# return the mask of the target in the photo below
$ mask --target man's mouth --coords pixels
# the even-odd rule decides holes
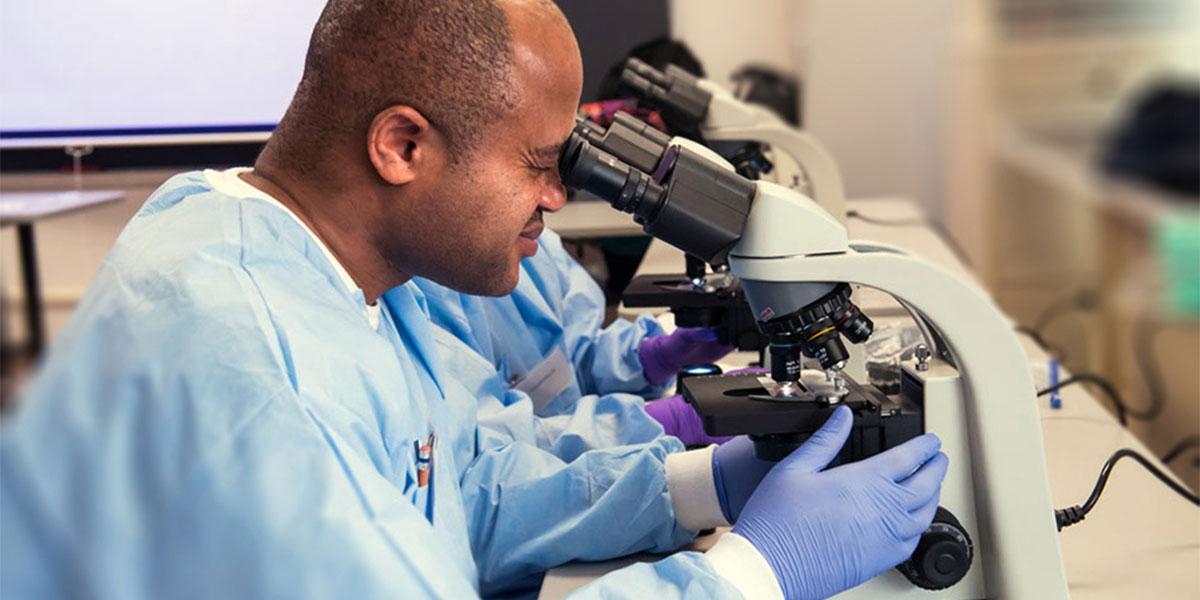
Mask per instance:
[[[544,223],[539,212],[534,220],[527,224],[525,228],[521,231],[520,236],[533,240],[535,240],[540,236],[544,229]]]

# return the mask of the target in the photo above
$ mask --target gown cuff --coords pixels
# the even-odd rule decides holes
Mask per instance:
[[[733,532],[727,532],[705,553],[705,557],[709,562],[715,572],[736,588],[745,599],[783,600],[784,595],[773,569],[760,552],[745,538]]]
[[[723,516],[717,493],[712,464],[712,457],[717,445],[711,445],[706,448],[667,455],[665,462],[665,469],[668,489],[675,517],[679,524],[686,529],[694,531],[730,525]]]

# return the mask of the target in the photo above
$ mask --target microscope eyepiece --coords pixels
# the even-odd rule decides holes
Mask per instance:
[[[664,189],[643,172],[631,167],[610,154],[595,147],[576,131],[572,133],[561,154],[558,166],[563,183],[569,188],[587,191],[610,203],[613,207],[621,211],[634,214],[636,220],[643,224],[652,220],[662,204]]]
[[[635,93],[638,97],[647,98],[654,97],[656,93],[662,93],[655,91],[663,89],[659,85],[635,71],[628,69],[622,71],[620,78],[620,83]]]
[[[632,118],[618,116],[607,130],[579,120],[559,157],[559,170],[563,183],[569,188],[587,191],[610,203],[614,208],[631,214],[647,233],[711,264],[723,263],[729,251],[739,240],[757,189],[753,183],[702,155],[679,145],[671,145],[663,133],[640,127]]]
[[[622,78],[624,81],[626,77],[643,79],[650,84],[662,87],[667,87],[670,83],[665,74],[647,63],[635,57],[629,57],[626,62],[625,67],[622,73]]]
[[[712,95],[700,86],[694,75],[674,65],[669,65],[664,72],[636,58],[628,58],[621,74],[621,82],[639,98],[659,110],[669,129],[674,133],[699,140],[698,126],[704,121]]]
[[[574,132],[584,139],[593,147],[611,155],[625,164],[645,173],[653,173],[667,149],[670,141],[670,136],[640,121],[628,113],[619,112],[614,115],[612,123],[606,128],[592,122],[585,117],[577,115]]]

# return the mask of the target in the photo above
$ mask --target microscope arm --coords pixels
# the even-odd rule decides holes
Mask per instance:
[[[805,197],[761,183],[742,238],[730,253],[731,271],[740,278],[753,306],[758,287],[794,286],[799,294],[814,282],[849,282],[879,289],[914,307],[938,332],[957,362],[964,388],[981,543],[991,551],[982,553],[990,593],[1005,598],[1068,598],[1050,494],[1034,387],[1025,355],[1009,323],[982,290],[954,274],[911,256],[884,251],[862,252],[849,248],[844,228],[822,213],[804,218],[801,213],[821,210]],[[792,235],[779,235],[780,222],[789,224]]]
[[[705,140],[712,142],[723,141],[753,141],[765,143],[790,156],[805,173],[811,186],[810,195],[821,207],[844,223],[845,219],[845,193],[840,171],[833,157],[817,138],[793,127],[765,108],[749,104],[736,98],[726,89],[708,80],[698,79],[695,84],[712,95],[705,118],[700,126],[700,131]]]

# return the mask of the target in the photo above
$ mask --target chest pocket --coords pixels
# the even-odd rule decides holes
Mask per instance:
[[[439,462],[436,458],[436,439],[427,456],[429,460],[422,460],[422,446],[427,440],[408,440],[407,447],[397,453],[396,462],[398,484],[405,498],[432,522],[434,507],[433,482]]]
[[[532,399],[535,414],[541,414],[547,405],[570,387],[574,380],[572,364],[568,361],[564,352],[559,348],[555,348],[549,355],[531,369],[528,373],[514,381],[512,385],[513,389],[523,392]]]

